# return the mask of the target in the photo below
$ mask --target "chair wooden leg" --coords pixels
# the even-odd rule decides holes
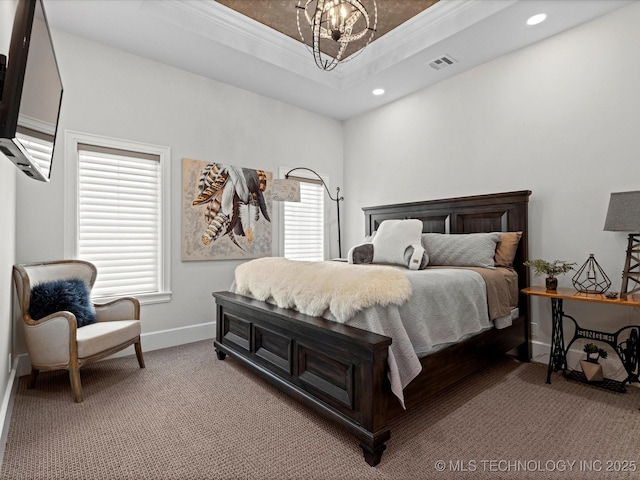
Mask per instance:
[[[139,341],[134,344],[134,345],[137,358],[140,368],[145,368],[145,365],[140,341]]]
[[[79,366],[74,368],[69,368],[69,373],[71,385],[74,400],[77,404],[83,402],[83,396],[80,377]]]
[[[32,368],[29,382],[28,387],[30,389],[31,389],[35,388],[35,384],[39,373],[39,370],[34,368]]]

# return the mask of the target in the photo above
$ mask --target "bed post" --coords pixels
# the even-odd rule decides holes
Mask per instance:
[[[391,338],[320,318],[310,316],[228,292],[213,292],[216,303],[216,338],[214,345],[218,359],[224,360],[227,355],[259,375],[282,391],[343,426],[359,440],[366,462],[373,467],[379,463],[391,434],[387,425],[388,411],[387,404],[389,390],[387,376],[388,348],[391,343]]]
[[[365,387],[364,394],[370,401],[365,409],[364,415],[367,419],[365,423],[366,429],[374,434],[366,433],[365,438],[360,440],[360,447],[362,448],[365,460],[372,467],[379,464],[383,453],[386,448],[386,443],[390,437],[390,430],[387,425],[388,416],[389,384],[387,377],[388,346],[374,356],[371,366],[362,370],[362,374],[366,377],[362,383]]]

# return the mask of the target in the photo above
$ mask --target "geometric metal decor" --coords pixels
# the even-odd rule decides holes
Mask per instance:
[[[591,254],[587,260],[578,270],[572,279],[574,287],[578,292],[600,294],[606,292],[611,285],[611,282],[601,267],[595,259],[594,254]]]
[[[640,234],[629,234],[627,252],[624,269],[623,270],[623,277],[621,291],[621,297],[624,298],[629,295],[640,292]],[[630,286],[629,281],[634,282]]]

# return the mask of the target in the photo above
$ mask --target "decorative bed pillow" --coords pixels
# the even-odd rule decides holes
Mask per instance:
[[[496,250],[496,245],[500,238],[501,232],[493,233],[451,234],[426,233],[422,235],[422,243],[429,258],[429,265],[450,266],[467,266],[474,267],[495,268],[494,258]]]
[[[506,267],[510,268],[513,267],[513,263],[520,239],[522,236],[522,232],[502,232],[496,247],[494,262],[496,267]]]
[[[68,311],[72,313],[76,316],[77,326],[80,327],[96,322],[95,311],[93,305],[90,300],[89,292],[84,282],[79,279],[72,279],[68,280],[60,280],[38,284],[31,288],[31,293],[29,311],[30,316],[35,320],[37,320],[59,311]]]
[[[424,269],[428,263],[428,257],[424,249],[421,245],[411,245],[405,249],[404,256],[404,261],[401,265],[413,270]],[[353,247],[349,251],[347,261],[352,264],[374,264],[374,245],[371,243],[364,243]],[[382,263],[389,263],[387,262],[379,262]]]
[[[347,259],[348,263],[355,264],[371,264],[373,261],[373,257],[374,247],[372,243],[368,242],[353,247],[349,250]]]
[[[349,251],[348,258],[349,263],[363,263],[386,264],[403,266],[413,270],[422,269],[427,266],[428,260],[421,242],[422,222],[416,219],[406,220],[386,220],[381,223],[371,242],[355,246]]]
[[[426,268],[428,264],[429,259],[423,246],[419,243],[417,244],[411,245],[406,248],[404,254],[405,265],[411,270],[421,270]]]
[[[383,263],[399,265],[406,265],[405,260],[405,250],[412,245],[420,245],[423,225],[421,221],[416,219],[409,219],[405,220],[384,220],[379,226],[373,239],[374,251],[374,263]]]

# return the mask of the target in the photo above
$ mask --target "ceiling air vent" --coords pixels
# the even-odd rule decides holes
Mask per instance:
[[[449,55],[443,55],[429,62],[428,61],[428,65],[432,68],[436,70],[440,70],[458,62]]]

